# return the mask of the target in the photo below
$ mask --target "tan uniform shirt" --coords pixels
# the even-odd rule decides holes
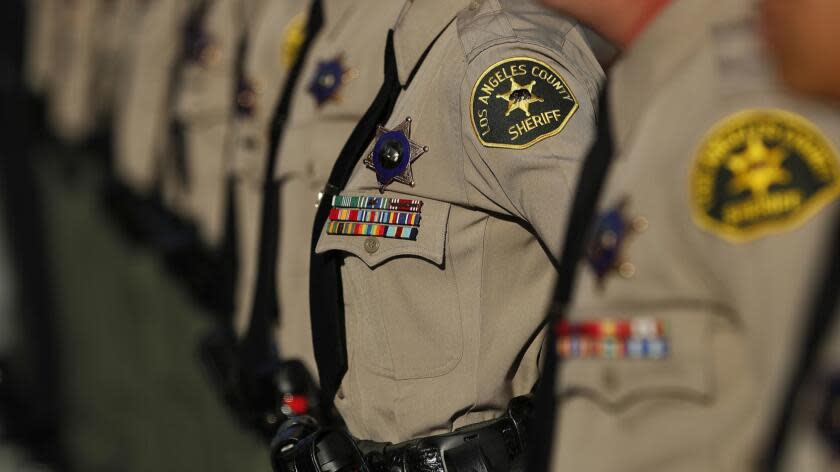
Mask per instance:
[[[140,34],[144,29],[143,19],[148,9],[154,2],[139,0],[122,0],[117,21],[119,31],[114,31],[106,43],[102,45],[102,53],[106,55],[112,50],[118,54],[117,62],[111,62],[112,68],[106,66],[100,76],[101,80],[106,80],[113,73],[114,84],[107,86],[98,82],[96,87],[102,87],[108,93],[112,93],[112,107],[108,119],[116,135],[117,122],[124,113],[126,108],[134,101],[130,97],[130,91],[134,81],[131,77],[135,68],[134,62],[140,48],[137,44],[146,40]],[[114,152],[118,150],[115,145]]]
[[[840,118],[836,111],[792,96],[778,89],[762,56],[747,1],[676,0],[657,17],[615,67],[610,90],[616,158],[606,182],[573,299],[556,349],[565,360],[559,374],[557,434],[552,470],[621,471],[750,471],[771,425],[804,329],[802,319],[812,282],[835,211],[840,184],[836,146],[840,143]]]
[[[114,128],[115,173],[131,190],[148,196],[157,184],[161,169],[161,159],[168,151],[169,116],[174,66],[181,50],[182,25],[193,8],[194,0],[157,0],[144,4],[138,16],[129,63],[124,70],[126,83],[123,96],[115,117]]]
[[[243,77],[238,87],[237,106],[238,110],[234,125],[233,151],[228,170],[233,178],[238,248],[238,279],[236,283],[234,326],[235,332],[241,335],[245,332],[251,313],[258,256],[260,214],[269,142],[271,120],[289,69],[293,65],[297,51],[304,38],[306,21],[307,1],[303,0],[268,1],[248,28],[247,49],[243,67]]]
[[[501,415],[511,397],[529,392],[537,377],[542,322],[557,275],[551,260],[558,254],[578,167],[594,137],[596,100],[603,73],[577,25],[527,2],[488,0],[481,2],[431,0],[411,3],[399,18],[395,32],[395,50],[400,81],[406,86],[384,128],[394,131],[370,143],[370,167],[360,160],[321,235],[316,252],[339,251],[343,254],[342,272],[349,367],[334,401],[352,433],[360,438],[395,442],[448,430]],[[429,45],[439,35],[409,84],[408,78]]]
[[[55,50],[49,74],[58,78],[50,86],[49,119],[58,135],[66,139],[79,140],[86,138],[111,117],[118,97],[122,90],[121,71],[129,54],[134,21],[140,8],[136,0],[83,0],[68,2],[57,2],[56,25],[52,39]],[[48,10],[47,2],[42,0]]]
[[[54,75],[47,111],[49,123],[59,137],[70,140],[82,140],[91,134],[95,125],[95,111],[93,81],[96,61],[95,46],[96,35],[100,30],[97,23],[100,0],[59,1],[55,36],[56,52],[50,73]]]
[[[91,135],[112,114],[117,94],[121,91],[120,70],[129,51],[128,40],[132,33],[132,24],[138,8],[134,0],[83,0],[68,2],[58,2],[56,26],[52,39],[56,51],[49,74],[60,78],[53,82],[50,89],[49,118],[52,126],[60,137],[73,140],[81,140]]]
[[[383,53],[388,31],[393,25],[404,4],[404,0],[360,0],[350,3],[343,0],[323,0],[325,23],[306,58],[292,104],[291,112],[277,158],[275,174],[279,187],[280,213],[277,287],[280,321],[276,334],[282,358],[301,358],[313,373],[317,372],[313,354],[309,306],[309,250],[318,195],[325,185],[335,160],[353,129],[374,98],[381,85],[383,76]]]
[[[124,91],[123,75],[122,71],[128,62],[132,48],[132,40],[140,6],[138,0],[98,0],[96,25],[97,31],[93,39],[95,58],[95,71],[92,78],[93,102],[96,118],[100,122],[108,122],[114,114],[118,102]]]
[[[184,169],[178,169],[174,148],[167,158],[164,168],[163,191],[166,204],[183,217],[196,223],[202,241],[210,247],[217,247],[221,242],[225,225],[226,178],[231,149],[231,138],[235,108],[237,62],[242,37],[247,27],[261,9],[264,0],[215,0],[209,2],[198,29],[190,33],[184,32],[184,60],[177,73],[179,78],[173,101],[173,117],[182,131],[180,136],[173,136],[173,146],[181,147]],[[186,180],[180,175],[184,171]]]
[[[60,0],[27,0],[26,51],[24,69],[24,78],[29,89],[39,95],[47,95],[49,88],[49,84],[53,79],[52,69],[55,59],[55,49],[56,45],[55,36],[57,29],[57,14],[60,7]]]

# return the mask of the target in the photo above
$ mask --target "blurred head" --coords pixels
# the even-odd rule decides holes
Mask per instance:
[[[542,4],[567,14],[585,24],[623,50],[628,48],[636,37],[642,32],[651,20],[655,18],[658,12],[674,0],[539,0]]]
[[[824,96],[840,101],[840,44],[837,37],[840,30],[840,0],[762,0],[762,24],[764,36],[771,53],[775,57],[782,79],[790,86],[800,92]]]

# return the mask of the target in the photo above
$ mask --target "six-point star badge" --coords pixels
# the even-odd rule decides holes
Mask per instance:
[[[630,237],[646,231],[648,224],[647,219],[641,216],[633,218],[626,216],[629,199],[625,197],[618,204],[599,215],[586,248],[586,258],[597,279],[598,286],[603,288],[607,276],[615,272],[625,278],[631,278],[635,273],[636,269],[634,265],[625,259],[625,247]]]
[[[364,164],[370,169],[375,171],[381,193],[390,184],[395,181],[411,186],[415,185],[411,164],[429,150],[428,146],[423,146],[411,140],[411,118],[407,117],[404,121],[391,130],[379,126],[377,130],[374,147],[370,154],[364,160]]]
[[[315,100],[319,107],[329,102],[341,100],[341,91],[344,85],[349,81],[355,78],[357,74],[356,70],[345,66],[343,55],[340,55],[330,60],[324,61],[319,61],[314,76],[310,82],[308,90]]]

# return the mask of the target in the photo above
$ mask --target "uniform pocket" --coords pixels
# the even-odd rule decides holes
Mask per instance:
[[[558,394],[563,397],[574,396],[588,398],[608,411],[622,411],[649,401],[662,400],[682,400],[699,404],[706,404],[713,396],[713,381],[714,359],[711,350],[713,316],[707,313],[685,310],[672,310],[665,312],[646,312],[643,317],[613,317],[570,321],[571,331],[581,330],[590,334],[594,332],[620,332],[627,337],[560,336],[557,348],[563,359]],[[631,333],[634,329],[643,331],[642,335]],[[662,333],[650,335],[660,328]]]
[[[405,211],[365,213],[363,219],[404,223],[398,225],[373,223],[362,226],[325,226],[317,246],[316,252],[338,251],[344,254],[343,279],[345,297],[354,310],[347,316],[357,316],[355,323],[348,322],[348,326],[358,326],[359,333],[348,333],[348,339],[356,339],[355,352],[362,355],[367,368],[398,380],[438,377],[452,371],[461,359],[463,348],[463,335],[458,291],[451,265],[446,262],[447,228],[450,205],[442,202],[423,201],[421,210],[408,222]],[[380,202],[409,201],[372,196]],[[408,209],[396,203],[392,208]]]

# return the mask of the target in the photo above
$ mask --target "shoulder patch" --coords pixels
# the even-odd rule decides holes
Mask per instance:
[[[307,12],[300,12],[291,19],[284,29],[281,48],[280,61],[283,68],[287,70],[291,68],[295,63],[306,36],[306,29],[308,18]]]
[[[777,110],[753,110],[739,113],[726,118],[713,128],[705,138],[695,159],[690,179],[690,189],[694,220],[698,226],[732,242],[746,242],[768,235],[793,229],[808,219],[840,194],[840,172],[838,168],[838,156],[831,144],[814,125],[801,116]]]
[[[561,132],[578,108],[577,100],[561,75],[545,62],[526,57],[514,57],[494,64],[481,75],[474,86],[471,97],[471,118],[473,129],[481,144],[487,147],[523,149]]]

